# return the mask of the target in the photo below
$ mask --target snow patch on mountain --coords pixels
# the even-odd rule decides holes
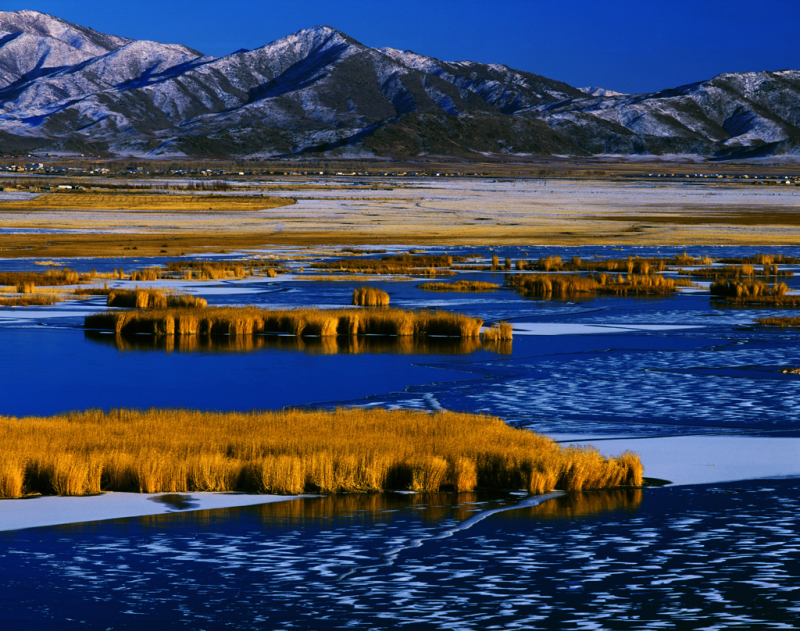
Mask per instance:
[[[89,28],[73,24],[51,15],[29,10],[19,11],[0,11],[0,30],[8,32],[21,32],[53,38],[93,56],[104,54],[133,41],[127,38],[100,33]]]
[[[591,86],[587,87],[577,88],[581,91],[591,96],[601,97],[626,96],[626,93],[623,93],[611,90],[596,86]]]

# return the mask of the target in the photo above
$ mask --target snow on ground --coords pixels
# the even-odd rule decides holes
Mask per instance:
[[[627,450],[638,453],[645,468],[645,476],[667,480],[677,485],[715,483],[774,477],[800,476],[800,439],[739,436],[681,436],[677,437],[633,438],[568,442],[577,445],[593,445],[603,453],[615,455]],[[572,441],[575,437],[552,435],[557,441]]]
[[[114,519],[146,516],[178,511],[191,511],[248,506],[296,499],[301,496],[256,495],[228,493],[141,494],[137,493],[119,493],[113,492],[98,496],[70,497],[52,496],[0,501],[0,531]]]

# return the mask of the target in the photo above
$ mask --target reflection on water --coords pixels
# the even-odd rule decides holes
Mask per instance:
[[[590,492],[570,493],[536,506],[516,508],[520,501],[519,497],[481,492],[405,494],[392,493],[370,494],[343,494],[262,505],[256,508],[264,520],[287,520],[297,523],[310,523],[346,517],[372,515],[406,509],[415,510],[424,521],[435,522],[452,519],[460,522],[473,517],[491,504],[491,508],[514,508],[507,514],[523,518],[538,517],[572,517],[621,510],[635,510],[642,501],[642,489],[611,489]]]
[[[312,354],[375,354],[384,353],[422,355],[435,354],[469,354],[481,350],[504,354],[512,353],[512,341],[484,342],[476,338],[389,336],[345,336],[305,337],[278,335],[229,336],[157,336],[143,335],[125,336],[85,330],[85,337],[92,341],[111,346],[121,351],[145,351],[182,352],[251,352],[263,350],[297,351]]]
[[[643,495],[641,489],[611,489],[609,490],[591,491],[579,493],[570,493],[535,506],[528,507],[509,512],[507,517],[517,517],[523,519],[537,518],[542,519],[570,519],[595,514],[619,511],[635,511],[641,504]]]
[[[186,512],[180,518],[180,524],[209,526],[239,517],[260,522],[265,525],[310,526],[345,522],[365,525],[389,521],[395,516],[411,511],[425,523],[435,524],[447,521],[463,522],[487,510],[507,510],[506,515],[523,519],[540,518],[570,518],[594,514],[636,510],[642,502],[642,489],[610,489],[567,494],[535,506],[518,507],[521,502],[520,497],[502,493],[473,492],[457,493],[444,492],[415,494],[397,493],[356,493],[304,498],[232,509]],[[175,513],[138,517],[141,524],[150,527],[173,527],[177,525]],[[179,501],[171,498],[191,498],[187,496],[171,494],[155,497],[153,501]],[[86,525],[68,525],[59,527],[68,530],[86,528]]]

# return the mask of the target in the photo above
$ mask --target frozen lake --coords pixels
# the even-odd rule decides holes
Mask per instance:
[[[780,371],[800,367],[800,331],[758,327],[753,319],[775,310],[719,306],[700,290],[662,298],[602,296],[584,300],[528,300],[506,289],[484,294],[429,293],[416,288],[421,280],[368,282],[390,293],[393,307],[441,308],[514,324],[514,342],[497,349],[442,339],[398,346],[384,337],[353,342],[271,337],[191,343],[138,336],[134,339],[83,330],[83,316],[104,309],[104,297],[43,307],[0,309],[0,381],[5,385],[0,414],[41,415],[92,407],[182,407],[233,410],[290,406],[361,406],[485,412],[567,442],[591,442],[609,454],[629,449],[640,452],[647,476],[671,480],[674,486],[564,496],[531,507],[518,506],[525,496],[472,494],[357,496],[303,499],[258,506],[184,512],[12,531],[0,535],[0,563],[6,586],[2,596],[4,628],[300,628],[560,629],[729,628],[794,628],[800,611],[797,520],[800,497],[800,409],[796,404],[800,376]],[[289,275],[276,279],[171,283],[217,304],[252,304],[275,307],[348,305],[356,281],[316,282]],[[685,248],[483,248],[448,248],[448,254],[535,258],[548,255],[591,257],[664,256]],[[129,260],[68,260],[72,270],[133,268]],[[758,248],[687,247],[689,254],[721,257],[754,254]],[[503,283],[503,272],[463,271],[457,278]],[[33,269],[32,261],[0,261],[0,270]],[[792,290],[800,290],[800,277],[785,279]],[[780,248],[785,255],[800,256],[800,248]]]

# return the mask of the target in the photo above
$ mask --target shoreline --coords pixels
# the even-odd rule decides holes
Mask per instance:
[[[202,492],[178,493],[141,493],[105,492],[98,495],[84,496],[38,496],[0,501],[0,532],[127,518],[142,517],[177,512],[189,512],[206,510],[243,507],[297,499],[315,496],[306,494],[300,495],[284,495]]]
[[[734,435],[671,436],[642,438],[572,439],[568,436],[550,435],[561,445],[592,446],[608,450],[631,449],[639,455],[645,467],[645,477],[668,480],[672,486],[718,483],[781,477],[800,477],[800,438],[778,438]]]
[[[800,439],[739,436],[693,436],[575,440],[568,436],[550,435],[562,445],[590,445],[615,451],[635,448],[645,465],[646,477],[669,481],[668,486],[686,486],[763,479],[800,477]],[[227,492],[143,493],[105,492],[96,496],[38,496],[0,501],[0,532],[165,514],[243,507],[319,496],[314,494],[280,495]],[[551,495],[556,490],[540,495],[530,494],[522,500]]]

